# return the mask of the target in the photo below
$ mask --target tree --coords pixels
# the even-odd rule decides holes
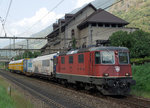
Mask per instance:
[[[29,51],[25,51],[22,55],[19,55],[13,58],[16,60],[27,58],[36,58],[36,57],[41,55],[41,52],[36,52],[38,51],[33,52]]]
[[[114,46],[120,46],[129,48],[130,52],[130,56],[133,58],[142,58],[146,56],[150,56],[150,33],[145,32],[141,30],[139,30],[129,33],[124,31],[120,31],[113,33],[111,37],[108,39],[111,41],[111,45]]]
[[[72,48],[75,49],[76,49],[76,43],[77,43],[75,38],[72,38]]]

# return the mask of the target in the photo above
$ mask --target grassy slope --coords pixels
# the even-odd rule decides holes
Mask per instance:
[[[11,91],[11,98],[8,94],[7,89],[9,86],[12,86],[7,82],[0,76],[0,108],[33,108],[33,104],[30,103],[29,100],[27,100],[23,97],[21,93],[17,93],[19,92],[13,89]]]
[[[136,66],[132,66],[132,69],[133,77],[136,81],[136,85],[134,87],[133,85],[132,92],[130,93],[137,95],[137,96],[141,96],[150,98],[150,63],[147,63],[147,64]]]
[[[126,27],[134,27],[139,28],[147,32],[150,32],[150,0],[124,0],[124,1],[116,5],[115,4],[112,8],[111,7],[109,11],[115,15],[129,22],[130,24]]]
[[[15,108],[15,105],[13,100],[8,94],[6,91],[6,89],[2,86],[0,86],[0,108]]]

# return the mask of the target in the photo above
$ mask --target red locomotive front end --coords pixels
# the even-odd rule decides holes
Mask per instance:
[[[117,48],[113,47],[112,48],[108,48],[100,50],[94,51],[93,54],[94,52],[95,63],[93,66],[93,70],[94,76],[101,77],[103,78],[103,84],[101,84],[97,85],[97,88],[102,91],[103,95],[104,94],[112,95],[110,94],[117,95],[122,95],[129,94],[130,90],[130,86],[135,84],[135,82],[132,78],[131,65],[129,59],[129,51],[127,48],[115,47]]]
[[[132,78],[131,65],[129,59],[129,51],[127,48],[123,47],[94,47],[90,48],[82,49],[79,50],[71,51],[65,54],[58,56],[58,62],[56,70],[56,77],[62,80],[63,81],[76,84],[77,86],[81,86],[85,88],[95,88],[97,89],[105,95],[124,95],[129,94],[130,90],[130,86],[135,84],[135,82]]]

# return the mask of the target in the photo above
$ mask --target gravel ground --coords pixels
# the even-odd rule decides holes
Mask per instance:
[[[5,77],[8,78],[8,76],[10,76],[14,78],[18,81],[24,85],[25,85],[32,89],[40,94],[41,94],[47,97],[51,100],[55,102],[60,105],[61,105],[65,108],[111,108],[130,108],[126,106],[125,105],[121,105],[114,102],[112,103],[111,101],[101,98],[96,97],[88,94],[79,92],[77,91],[62,87],[63,86],[56,85],[47,81],[45,81],[38,79],[30,77],[22,76],[24,75],[19,75],[17,74],[4,71],[1,71],[0,74]],[[35,106],[35,108],[57,108],[57,107],[48,102],[45,101],[40,98],[36,94],[29,92],[23,88],[17,87],[19,86],[14,85],[14,87],[24,94],[28,100],[29,99]]]

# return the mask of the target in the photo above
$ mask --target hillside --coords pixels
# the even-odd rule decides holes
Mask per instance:
[[[150,0],[125,0],[115,5],[109,9],[110,12],[119,17],[129,22],[130,24],[126,27],[134,27],[139,28],[147,32],[150,32]]]

